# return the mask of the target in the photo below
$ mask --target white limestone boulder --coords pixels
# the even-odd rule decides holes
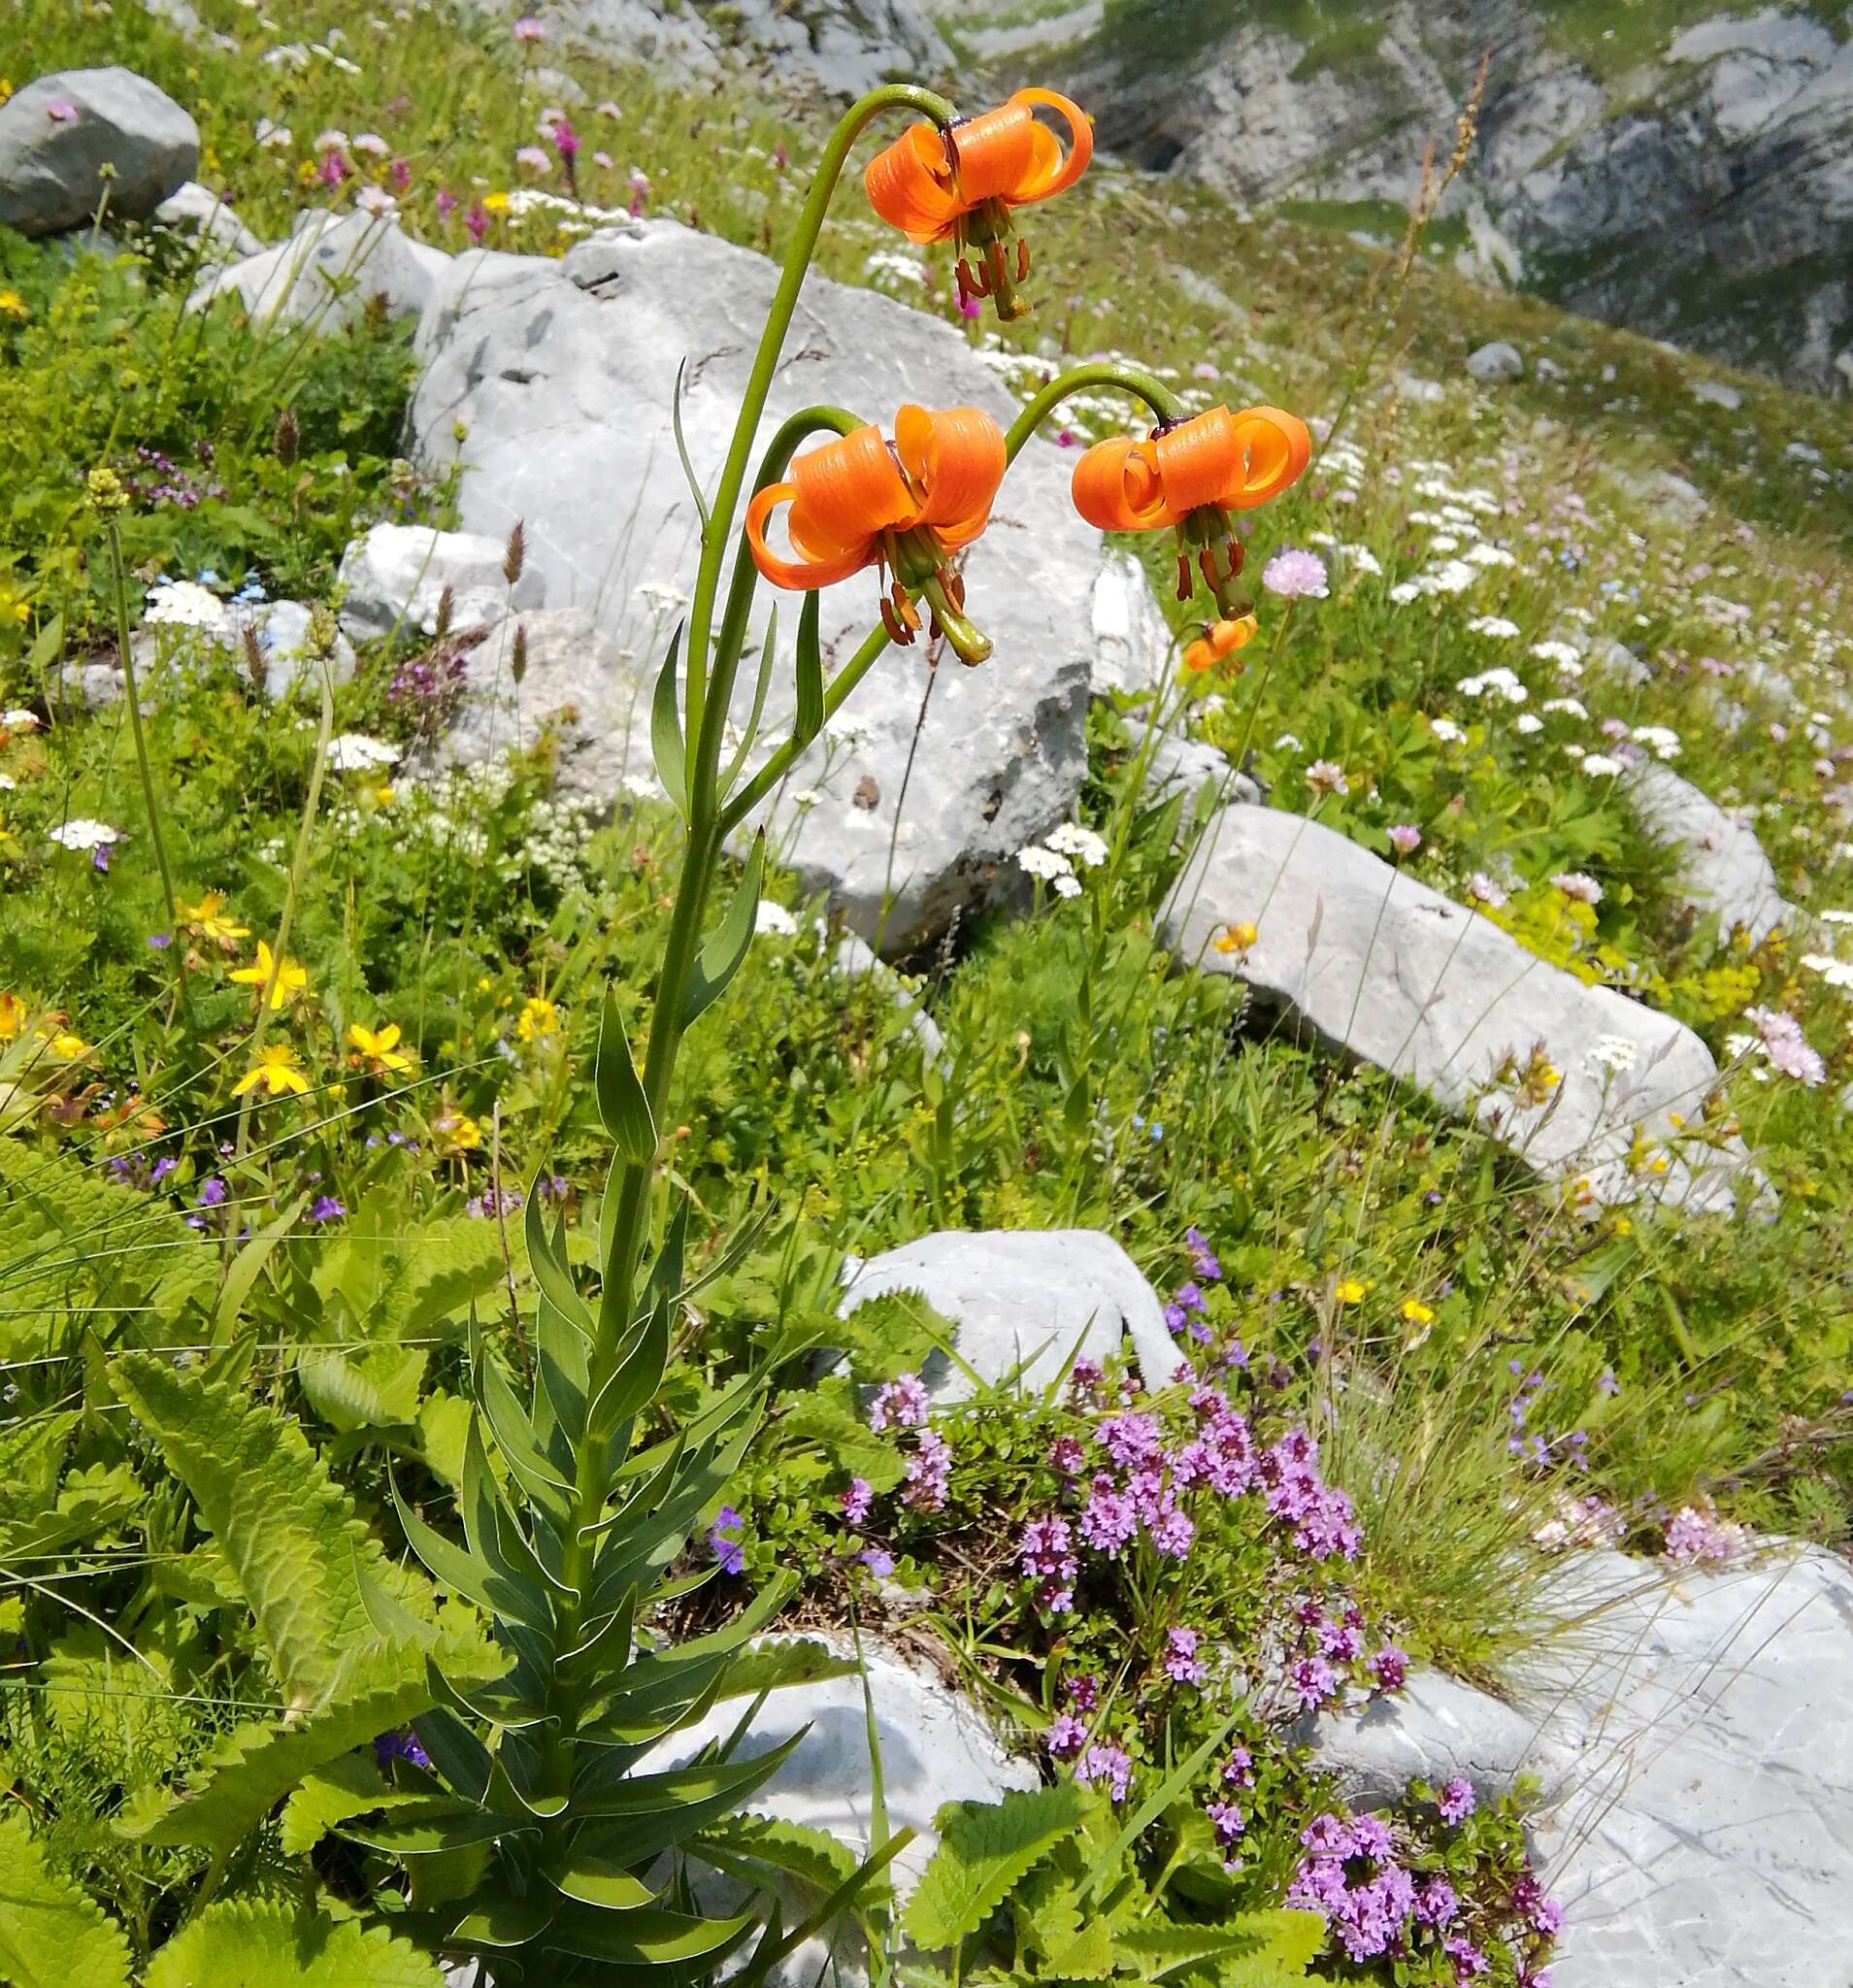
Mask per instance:
[[[1650,760],[1628,775],[1623,792],[1641,824],[1656,841],[1678,851],[1680,880],[1691,911],[1715,915],[1723,935],[1741,925],[1755,944],[1784,922],[1789,912],[1771,865],[1754,832],[1666,764]]]
[[[1525,370],[1523,357],[1516,348],[1505,341],[1493,341],[1481,346],[1470,354],[1466,362],[1467,372],[1482,385],[1509,384],[1521,378]]]
[[[865,1301],[895,1293],[915,1293],[957,1328],[953,1357],[936,1350],[921,1372],[935,1404],[948,1405],[970,1398],[976,1379],[993,1384],[1020,1369],[1017,1386],[1031,1394],[1048,1386],[1073,1356],[1100,1360],[1122,1351],[1122,1340],[1131,1340],[1134,1365],[1147,1391],[1166,1385],[1182,1356],[1164,1321],[1163,1307],[1150,1285],[1115,1239],[1095,1230],[935,1232],[844,1269],[848,1284],[838,1313],[845,1317]]]
[[[233,208],[221,195],[197,182],[188,181],[159,203],[150,218],[156,225],[199,239],[204,259],[220,262],[263,253],[266,244],[239,219]]]
[[[581,610],[651,678],[685,609],[697,560],[699,518],[676,453],[671,413],[679,370],[683,432],[698,480],[712,490],[778,273],[765,258],[668,221],[607,229],[557,260],[477,253],[458,257],[419,336],[426,370],[412,414],[417,455],[432,470],[459,463],[461,523],[499,542],[518,516],[552,608]],[[1068,815],[1085,769],[1084,716],[1096,658],[1091,611],[1102,542],[1071,507],[1068,460],[1049,444],[1031,442],[1003,488],[990,527],[965,559],[970,612],[995,644],[989,662],[968,671],[947,651],[931,681],[923,644],[887,653],[766,809],[775,843],[807,888],[826,891],[847,926],[890,956],[911,950],[961,910],[1024,889],[1013,855]],[[875,293],[811,277],[801,297],[758,441],[789,414],[821,401],[889,423],[899,404],[979,406],[1008,424],[1016,404],[952,326]],[[826,677],[844,662],[877,616],[877,583],[864,575],[823,592],[821,629]],[[800,602],[778,596],[780,649],[767,705],[766,750],[794,708],[790,655]],[[762,587],[750,655],[770,606]]]
[[[1675,1138],[1674,1115],[1694,1119],[1719,1074],[1703,1042],[1680,1023],[1544,962],[1477,912],[1461,907],[1314,820],[1270,809],[1237,806],[1222,810],[1182,872],[1161,915],[1161,936],[1182,965],[1241,978],[1260,1000],[1318,1039],[1414,1084],[1443,1108],[1472,1115],[1534,1171],[1551,1179],[1585,1180],[1598,1200],[1632,1200],[1647,1195],[1698,1209],[1728,1209],[1748,1162],[1739,1145],[1720,1153]],[[1508,1059],[1525,1064],[1538,1044],[1561,1078],[1543,1105],[1527,1105],[1494,1076]],[[1665,1172],[1637,1175],[1625,1163],[1637,1132],[1653,1142],[1671,1142]],[[1260,937],[1246,953],[1219,952],[1212,943],[1231,923],[1252,921]],[[1598,1053],[1606,1044],[1630,1068],[1612,1070]]]
[[[450,268],[451,257],[406,235],[395,216],[308,210],[299,213],[289,240],[215,270],[193,290],[187,308],[199,309],[225,295],[236,294],[254,318],[334,331],[356,319],[374,298],[382,298],[389,317],[421,317],[437,294],[439,282]]]
[[[439,603],[447,586],[452,590],[451,628],[460,630],[498,619],[509,605],[517,610],[539,609],[546,603],[545,580],[538,571],[524,570],[511,592],[505,573],[506,542],[476,533],[439,531],[430,527],[380,523],[346,547],[339,571],[342,626],[356,639],[386,636],[396,628],[434,633]]]

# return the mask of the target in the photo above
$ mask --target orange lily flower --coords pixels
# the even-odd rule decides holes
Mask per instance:
[[[992,295],[1001,318],[1020,317],[1029,308],[1013,287],[1029,276],[1029,245],[1017,238],[1013,275],[1005,248],[1015,232],[1010,210],[1049,198],[1075,183],[1092,157],[1093,140],[1087,116],[1068,98],[1042,88],[1018,90],[1005,105],[942,130],[930,123],[916,123],[870,162],[865,173],[865,189],[877,215],[919,244],[953,238],[959,253],[956,268],[960,298]],[[1065,156],[1054,134],[1035,119],[1034,106],[1053,109],[1069,126],[1070,144]],[[969,247],[979,250],[982,266],[975,273],[965,257]]]
[[[1088,447],[1075,469],[1072,487],[1076,509],[1087,521],[1103,529],[1129,531],[1175,528],[1179,540],[1179,599],[1189,599],[1192,550],[1226,620],[1240,621],[1251,610],[1234,586],[1243,559],[1228,513],[1251,509],[1280,494],[1300,477],[1309,460],[1309,436],[1304,421],[1281,410],[1262,405],[1234,414],[1220,405],[1169,427],[1156,428],[1146,440],[1119,436]]]
[[[757,490],[747,509],[745,529],[754,561],[763,577],[780,588],[803,592],[834,583],[873,564],[892,572],[895,580],[880,612],[895,642],[910,643],[922,622],[913,596],[927,600],[936,635],[943,632],[965,663],[976,664],[990,654],[990,643],[964,617],[964,582],[949,567],[950,557],[983,531],[1007,466],[1005,437],[991,415],[970,406],[936,412],[908,404],[897,412],[892,445],[870,423],[797,456],[786,480]],[[788,502],[787,532],[797,559],[783,559],[768,548],[764,534],[772,511]]]
[[[1207,627],[1201,636],[1186,646],[1182,657],[1183,667],[1189,674],[1201,674],[1245,646],[1257,631],[1258,624],[1255,616],[1250,613],[1232,619],[1218,619]],[[1241,675],[1243,665],[1235,665],[1235,674]]]

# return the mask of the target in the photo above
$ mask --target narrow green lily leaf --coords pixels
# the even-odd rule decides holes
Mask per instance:
[[[543,1873],[564,1897],[610,1910],[628,1910],[652,1904],[657,1895],[640,1879],[620,1868],[582,1858],[572,1858],[557,1869],[548,1869]]]
[[[388,1809],[376,1821],[342,1824],[339,1834],[364,1845],[400,1858],[429,1856],[538,1828],[532,1821],[495,1814],[468,1805],[444,1800]]]
[[[678,624],[654,688],[651,715],[651,743],[658,778],[669,796],[685,818],[687,812],[685,750],[680,719],[677,674],[683,626]]]
[[[704,1972],[736,1947],[757,1924],[751,1914],[724,1920],[692,1917],[652,1905],[629,1911],[562,1910],[549,1929],[548,1946],[585,1958],[606,1962],[617,1968],[660,1969],[702,1962]]]
[[[563,1514],[572,1488],[558,1470],[536,1446],[526,1417],[513,1387],[498,1362],[486,1355],[478,1362],[476,1394],[499,1451],[514,1478],[544,1509]]]
[[[391,1495],[405,1534],[415,1554],[437,1580],[493,1615],[508,1617],[543,1632],[551,1630],[552,1615],[540,1583],[514,1580],[487,1567],[473,1554],[437,1532],[414,1513],[391,1482]]]
[[[524,1214],[524,1236],[533,1272],[542,1291],[564,1317],[589,1336],[592,1316],[573,1278],[565,1245],[563,1221],[551,1238],[546,1233],[540,1175],[538,1171],[531,1185]]]
[[[824,702],[819,631],[820,594],[814,590],[807,593],[800,616],[796,653],[796,708],[792,731],[793,745],[806,746],[817,736],[824,722]]]
[[[719,997],[744,962],[752,940],[763,874],[765,839],[763,830],[757,833],[733,897],[721,920],[704,947],[691,976],[684,1008],[684,1025],[690,1025]]]
[[[494,1948],[512,1948],[527,1944],[546,1931],[553,1915],[556,1902],[549,1898],[519,1899],[477,1893],[475,1908],[455,1926],[450,1937],[456,1942]]]
[[[601,1121],[623,1158],[637,1165],[646,1165],[655,1155],[657,1135],[652,1113],[634,1063],[614,993],[608,987],[604,999],[595,1066],[595,1087]]]
[[[634,1416],[655,1397],[665,1373],[670,1345],[670,1301],[662,1296],[629,1353],[619,1363],[588,1414],[587,1428],[595,1436],[608,1433]]]
[[[693,468],[685,441],[681,418],[681,406],[687,363],[686,356],[678,367],[672,402],[672,419],[674,436],[680,463],[701,522],[703,541],[707,538],[710,525],[710,514],[704,494]]]
[[[556,1425],[576,1443],[584,1430],[588,1379],[588,1351],[584,1336],[543,1292],[537,1314],[537,1337],[541,1380]]]
[[[472,1413],[466,1438],[462,1494],[459,1502],[470,1545],[477,1558],[512,1583],[536,1585],[575,1600],[578,1592],[556,1577],[546,1567],[503,1503],[488,1464],[478,1416]]]
[[[774,664],[778,623],[776,606],[770,613],[757,675],[751,712],[737,747],[720,779],[718,791],[723,798],[731,791],[757,738]]]

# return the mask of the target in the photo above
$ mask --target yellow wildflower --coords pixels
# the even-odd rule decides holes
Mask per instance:
[[[546,997],[534,996],[524,1001],[516,1022],[516,1033],[525,1044],[558,1033],[559,1015],[556,1005]]]
[[[179,908],[183,921],[202,938],[226,946],[248,935],[248,929],[238,924],[224,911],[225,898],[220,892],[207,891],[197,905],[187,906],[182,902]]]
[[[511,204],[509,193],[504,190],[494,190],[483,195],[480,203],[485,213],[496,215],[504,215],[509,213]]]
[[[1239,920],[1226,926],[1213,942],[1216,950],[1225,954],[1244,953],[1253,947],[1259,937],[1258,928],[1252,921]]]
[[[479,1122],[455,1108],[447,1108],[433,1122],[432,1129],[444,1155],[453,1157],[481,1146],[483,1140]]]
[[[1338,1282],[1335,1294],[1340,1304],[1349,1305],[1361,1302],[1366,1294],[1366,1284],[1355,1277],[1346,1277]]]
[[[17,1037],[23,1028],[27,1012],[25,1005],[10,990],[0,990],[0,1042],[12,1041]]]
[[[54,1032],[45,1033],[45,1037],[52,1053],[68,1061],[73,1061],[90,1053],[90,1045],[83,1041],[80,1035],[68,1029],[60,1028]]]
[[[386,1023],[373,1031],[355,1022],[347,1028],[347,1040],[377,1075],[409,1073],[414,1067],[414,1056],[397,1048],[403,1032],[398,1024]]]
[[[257,945],[257,958],[251,966],[234,971],[229,977],[236,982],[252,985],[261,990],[275,978],[269,1005],[273,1011],[281,1010],[289,996],[306,989],[308,981],[306,969],[298,962],[285,958],[280,964],[276,962],[268,944],[260,940]]]
[[[13,288],[0,288],[0,313],[15,318],[23,320],[30,315],[23,298]]]
[[[1411,1296],[1405,1300],[1402,1309],[1402,1317],[1412,1325],[1427,1325],[1433,1322],[1435,1314],[1432,1308]]]
[[[261,1051],[259,1060],[233,1088],[233,1096],[242,1096],[261,1083],[272,1098],[289,1094],[307,1094],[311,1087],[309,1079],[299,1065],[293,1046],[285,1043],[266,1044]]]

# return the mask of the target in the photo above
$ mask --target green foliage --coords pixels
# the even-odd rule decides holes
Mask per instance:
[[[297,1911],[281,1903],[227,1902],[211,1905],[161,1949],[147,1971],[148,1988],[274,1988],[284,1979],[303,1988],[440,1988],[444,1977],[434,1962],[383,1926],[370,1928]]]
[[[0,1971],[13,1988],[127,1988],[128,1946],[120,1932],[75,1882],[50,1870],[40,1847],[21,1819],[11,1811],[0,1814]]]
[[[942,1810],[935,1821],[942,1842],[908,1905],[903,1924],[910,1938],[926,1949],[951,1948],[977,1932],[1033,1865],[1055,1844],[1075,1836],[1089,1808],[1086,1795],[1071,1781],[1033,1791],[1007,1795],[998,1805],[955,1804]]]

